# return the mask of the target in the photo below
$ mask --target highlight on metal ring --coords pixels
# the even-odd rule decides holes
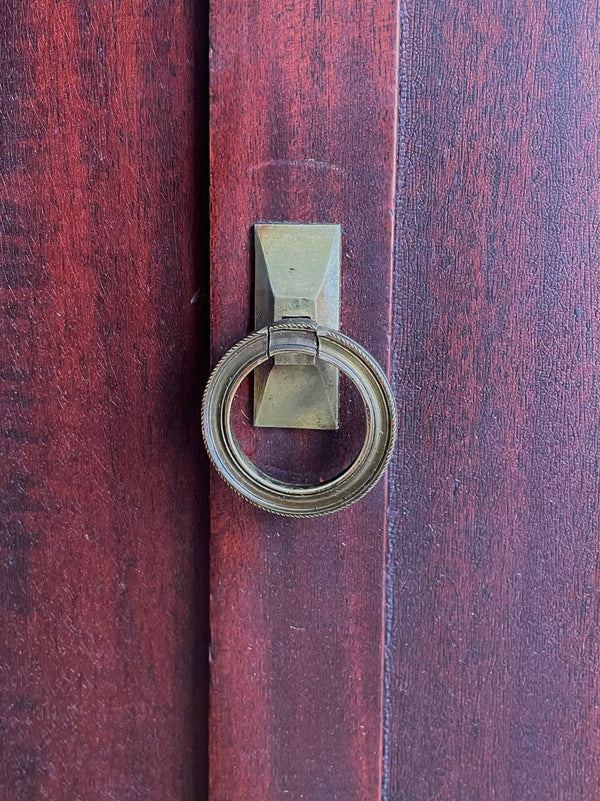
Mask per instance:
[[[252,504],[276,514],[295,517],[314,517],[338,511],[356,502],[374,486],[384,472],[393,452],[397,427],[395,406],[390,386],[382,369],[369,353],[353,340],[337,331],[318,326],[312,319],[291,319],[281,321],[254,332],[233,346],[214,368],[204,393],[202,413],[202,427],[205,444],[213,465],[229,485]],[[350,466],[337,476],[320,484],[295,485],[279,481],[269,476],[250,461],[239,445],[232,424],[232,404],[241,382],[259,365],[275,354],[284,352],[308,354],[334,365],[354,383],[364,403],[366,422],[365,440],[359,453]]]

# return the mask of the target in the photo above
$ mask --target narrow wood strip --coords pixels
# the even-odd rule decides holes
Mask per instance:
[[[214,361],[251,329],[253,292],[251,226],[258,221],[335,222],[344,226],[341,328],[366,346],[383,364],[388,361],[396,84],[396,4],[340,1],[214,0],[211,21],[212,340]],[[382,626],[385,487],[383,483],[366,499],[342,513],[321,520],[297,521],[270,516],[239,500],[216,476],[211,485],[212,591],[211,801],[264,801],[301,798],[375,801],[379,798],[381,774]],[[253,430],[247,393],[239,401],[237,433],[248,452],[274,474],[296,482],[326,475],[349,459],[363,436],[360,402],[346,387],[343,394],[340,433]]]

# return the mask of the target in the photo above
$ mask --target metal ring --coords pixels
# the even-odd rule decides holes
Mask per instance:
[[[280,515],[295,517],[314,517],[338,511],[356,502],[372,488],[382,475],[391,457],[395,443],[397,422],[395,406],[390,386],[382,369],[369,353],[352,339],[336,331],[321,327],[311,320],[279,322],[250,334],[228,351],[213,370],[204,394],[202,413],[203,436],[208,453],[216,469],[231,487],[254,505]],[[351,379],[362,397],[366,416],[366,435],[362,448],[352,464],[336,477],[320,484],[301,486],[278,481],[257,468],[243,452],[234,433],[231,417],[233,399],[242,381],[259,365],[275,354],[284,352],[306,353],[334,365]]]

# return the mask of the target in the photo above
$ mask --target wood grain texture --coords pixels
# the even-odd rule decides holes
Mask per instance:
[[[213,362],[252,328],[253,277],[250,226],[260,221],[331,222],[344,226],[341,328],[362,343],[384,364],[388,362],[395,139],[397,24],[395,3],[367,4],[345,0],[246,0],[214,0],[211,5],[211,325]],[[281,519],[259,511],[238,498],[215,476],[211,484],[211,801],[279,801],[283,799],[374,801],[380,797],[381,751],[383,555],[385,524],[385,484],[346,512],[314,521]],[[248,394],[242,396],[237,412],[237,433],[246,450],[272,473],[291,481],[314,479],[331,471],[360,444],[360,408],[349,392],[343,399],[340,433],[261,430],[252,429]]]
[[[598,231],[600,227],[600,8],[594,0],[484,3],[405,2],[402,29],[393,374],[401,412],[399,455],[390,483],[386,699],[385,797],[389,801],[540,801],[595,801],[600,795],[600,656],[599,491],[600,284]]]
[[[1,320],[0,403],[2,463],[0,471],[0,704],[2,719],[0,797],[12,801],[195,799],[205,797],[205,698],[207,485],[198,434],[201,374],[206,337],[190,299],[203,278],[193,261],[202,255],[202,221],[206,212],[202,166],[204,76],[200,62],[207,34],[202,3],[173,0],[108,2],[3,2],[0,23]]]

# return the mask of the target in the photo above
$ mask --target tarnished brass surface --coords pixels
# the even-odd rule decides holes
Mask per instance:
[[[281,319],[299,317],[314,319],[318,324],[331,329],[339,328],[340,265],[341,255],[341,230],[338,224],[255,224],[255,328],[259,329]],[[333,366],[304,353],[287,352],[276,355],[272,363],[259,365],[254,374],[254,425],[264,427],[323,429],[338,429],[338,372]]]
[[[207,450],[216,469],[231,487],[253,504],[277,514],[295,517],[312,517],[335,512],[357,501],[370,490],[382,475],[392,454],[396,435],[396,410],[389,383],[381,367],[358,343],[337,331],[319,326],[315,321],[297,318],[279,322],[256,331],[236,344],[222,359],[213,370],[204,394],[202,414],[203,434]],[[352,464],[338,476],[321,484],[301,486],[289,484],[273,479],[255,466],[244,453],[235,436],[231,418],[233,399],[242,381],[252,371],[272,357],[298,354],[321,360],[345,373],[357,387],[365,406],[366,424],[365,440],[360,452]]]

